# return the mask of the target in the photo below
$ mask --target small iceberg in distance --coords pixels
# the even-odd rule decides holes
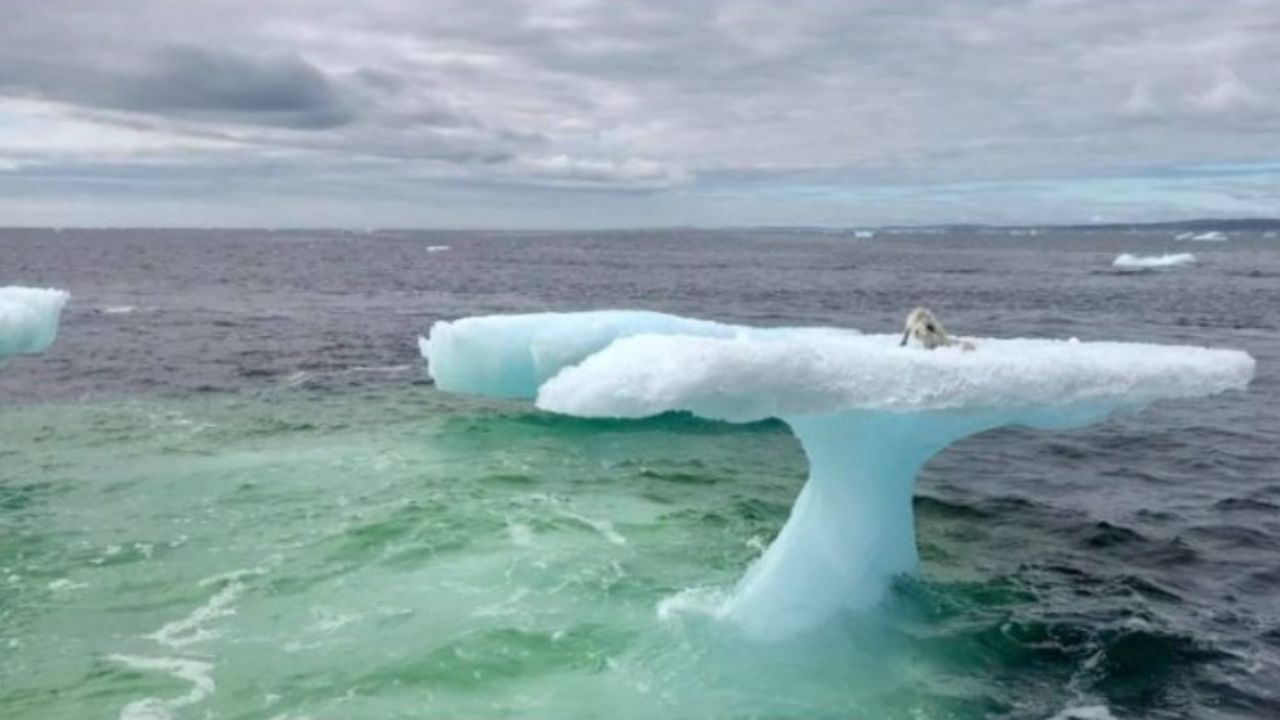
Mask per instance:
[[[1211,242],[1224,242],[1228,240],[1227,235],[1220,231],[1212,230],[1200,233],[1188,232],[1179,233],[1175,236],[1175,240],[1184,241]]]
[[[966,436],[1010,424],[1050,430],[1081,427],[1159,400],[1203,396],[1246,387],[1254,375],[1255,360],[1242,351],[1185,346],[1033,339],[966,339],[974,349],[900,347],[898,333],[869,335],[831,328],[760,329],[644,312],[612,311],[480,317],[436,324],[421,345],[439,389],[536,400],[539,409],[586,418],[642,418],[669,412],[686,412],[709,419],[743,423],[778,417],[796,434],[809,461],[809,477],[780,533],[714,614],[756,638],[769,641],[818,631],[844,614],[870,611],[881,601],[894,578],[918,568],[912,500],[915,477],[930,457]]]
[[[0,288],[0,359],[20,354],[37,354],[47,349],[56,338],[61,312],[70,295],[62,290],[10,286]]]
[[[1179,253],[1154,256],[1140,256],[1127,253],[1123,253],[1115,258],[1112,264],[1116,269],[1126,272],[1141,272],[1157,270],[1164,270],[1197,263],[1196,255],[1189,253]]]

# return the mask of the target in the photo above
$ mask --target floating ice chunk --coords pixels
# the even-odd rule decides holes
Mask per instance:
[[[17,354],[33,354],[42,352],[50,346],[56,337],[61,312],[70,295],[62,290],[19,287],[2,287],[0,291],[0,359]]]
[[[1180,253],[1155,256],[1139,256],[1125,253],[1116,257],[1112,265],[1119,270],[1127,272],[1138,272],[1168,269],[1196,263],[1197,259],[1193,253]]]
[[[1175,239],[1203,242],[1224,242],[1228,240],[1227,235],[1220,231],[1207,231],[1202,233],[1182,233],[1176,236]]]
[[[1109,342],[977,339],[971,352],[957,347],[929,351],[899,347],[897,335],[861,335],[829,329],[757,330],[652,314],[617,312],[477,318],[436,326],[423,347],[441,387],[502,396],[527,396],[536,387],[539,408],[586,417],[638,418],[675,410],[735,422],[781,417],[797,435],[810,462],[809,477],[784,528],[714,615],[733,622],[758,638],[776,638],[811,631],[843,613],[865,611],[880,601],[893,576],[913,571],[918,564],[911,499],[915,474],[933,454],[967,435],[1008,424],[1045,428],[1076,427],[1099,421],[1115,410],[1137,408],[1155,400],[1201,396],[1244,387],[1252,378],[1255,363],[1247,353],[1231,350]]]
[[[541,384],[565,367],[574,365],[620,338],[643,334],[658,334],[688,336],[778,338],[813,334],[837,336],[857,335],[856,331],[828,328],[793,328],[761,329],[686,318],[647,311],[595,311],[579,313],[550,313],[484,316],[434,324],[427,338],[419,338],[420,353],[429,361],[428,371],[438,387],[445,390],[515,398],[534,398]]]

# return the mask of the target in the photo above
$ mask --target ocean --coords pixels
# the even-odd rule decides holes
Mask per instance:
[[[1231,232],[1226,242],[1179,242],[1171,229],[882,231],[873,237],[807,230],[683,230],[574,233],[119,230],[0,230],[0,285],[54,286],[72,292],[57,343],[43,356],[13,358],[0,367],[0,718],[913,718],[1280,718],[1280,440],[1280,243],[1258,231]],[[716,621],[712,609],[781,527],[806,474],[805,456],[781,422],[729,425],[673,415],[642,421],[589,421],[539,413],[529,403],[450,395],[432,387],[415,342],[436,320],[491,313],[635,307],[758,326],[833,325],[893,333],[914,305],[929,305],[954,334],[1174,343],[1244,348],[1259,362],[1247,392],[1161,404],[1078,431],[998,430],[959,442],[928,463],[915,490],[921,574],[899,579],[881,611],[815,641],[758,644]],[[1196,263],[1145,272],[1118,272],[1115,256],[1194,252]]]

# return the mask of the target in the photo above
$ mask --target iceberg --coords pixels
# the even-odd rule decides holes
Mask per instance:
[[[1157,400],[1202,396],[1245,387],[1253,377],[1255,361],[1242,351],[1183,346],[1031,339],[968,339],[975,348],[946,347],[930,351],[899,346],[899,336],[820,328],[755,329],[651,313],[613,312],[478,317],[435,325],[421,347],[441,390],[533,399],[543,410],[588,418],[639,418],[675,411],[734,423],[780,418],[797,436],[810,462],[809,475],[780,534],[748,570],[716,613],[756,638],[778,639],[816,630],[840,615],[870,610],[881,601],[894,576],[914,572],[918,563],[912,503],[914,477],[931,456],[965,436],[1008,424],[1060,430],[1095,423],[1117,411],[1138,409]]]
[[[1181,233],[1175,236],[1175,240],[1184,240],[1202,242],[1224,242],[1228,240],[1227,235],[1221,231],[1211,230],[1200,233],[1187,232]]]
[[[1116,269],[1125,272],[1139,272],[1168,269],[1191,264],[1197,262],[1195,255],[1190,253],[1179,253],[1154,256],[1138,256],[1127,253],[1123,253],[1115,258],[1112,264]]]
[[[45,351],[56,338],[61,312],[70,295],[63,290],[19,287],[0,287],[0,359],[19,354],[35,354]]]

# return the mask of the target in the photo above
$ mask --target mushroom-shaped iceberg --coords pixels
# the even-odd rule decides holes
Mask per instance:
[[[953,347],[930,351],[898,346],[898,337],[822,328],[754,329],[649,313],[607,312],[482,317],[436,324],[421,346],[437,385],[444,390],[533,398],[545,410],[582,417],[639,418],[676,410],[735,423],[780,417],[798,437],[810,461],[809,476],[781,533],[744,576],[720,613],[758,638],[784,637],[815,628],[839,613],[874,607],[895,575],[912,571],[918,563],[911,498],[915,475],[931,456],[964,436],[1010,424],[1051,429],[1083,426],[1119,410],[1139,408],[1155,400],[1200,396],[1245,387],[1254,373],[1254,360],[1245,352],[1197,347],[1030,339],[977,339],[972,350]]]
[[[63,290],[20,287],[0,287],[0,359],[19,354],[33,354],[42,352],[50,346],[56,337],[61,312],[70,295]]]

